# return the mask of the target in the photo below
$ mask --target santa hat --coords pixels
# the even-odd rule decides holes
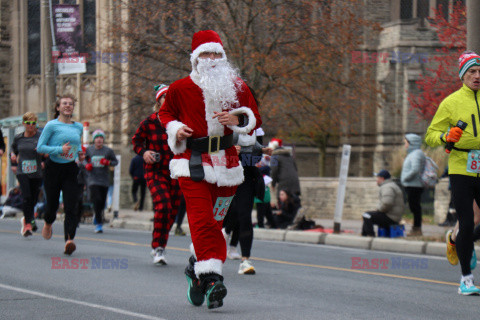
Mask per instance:
[[[223,58],[226,56],[224,51],[223,44],[218,33],[212,30],[205,30],[197,32],[193,35],[191,48],[192,52],[190,59],[193,65],[195,61],[196,61],[199,55],[204,52],[210,52],[221,53]]]
[[[268,145],[269,148],[275,149],[279,147],[282,147],[283,141],[280,139],[274,138],[272,139],[271,139]]]
[[[480,56],[474,52],[472,51],[466,51],[460,56],[459,61],[459,76],[461,80],[464,75],[470,67],[475,66],[480,66]]]
[[[99,129],[98,129],[94,131],[92,135],[92,141],[94,142],[97,137],[103,137],[101,138],[105,139],[105,132],[103,130]]]
[[[168,86],[164,84],[161,84],[156,86],[155,85],[154,89],[156,92],[156,100],[158,103],[160,99],[168,90],[169,86]]]

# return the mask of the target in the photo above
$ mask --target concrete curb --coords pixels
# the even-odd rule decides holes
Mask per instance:
[[[419,254],[423,254],[426,252],[425,248],[427,243],[422,241],[410,241],[401,239],[379,238],[373,238],[371,250],[376,250],[407,253]]]
[[[392,252],[419,254],[423,254],[437,256],[445,256],[445,243],[409,240],[401,238],[377,238],[365,237],[348,234],[332,234],[291,230],[281,230],[254,228],[254,240],[284,241],[315,244],[323,244],[335,246]],[[127,219],[114,219],[109,226],[113,228],[120,228],[149,231],[153,231],[153,223],[148,221],[135,221]],[[182,225],[182,228],[187,235],[190,235],[188,223]],[[480,256],[480,247],[476,247],[477,256]],[[172,229],[171,234],[175,231]]]
[[[331,234],[327,234],[325,241],[325,245],[330,245],[346,247],[358,248],[365,249],[371,249],[372,237],[364,237],[351,235]]]

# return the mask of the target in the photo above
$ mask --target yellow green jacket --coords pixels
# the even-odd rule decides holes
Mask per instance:
[[[478,174],[467,172],[467,160],[468,150],[475,149],[480,149],[480,93],[472,90],[464,84],[459,90],[451,94],[443,100],[435,114],[425,136],[425,142],[430,146],[434,147],[446,144],[445,136],[450,128],[456,126],[458,119],[468,124],[459,141],[455,143],[454,147],[450,154],[448,164],[449,174],[457,174],[478,177]]]

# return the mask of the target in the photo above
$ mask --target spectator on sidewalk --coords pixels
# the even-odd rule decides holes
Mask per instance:
[[[132,158],[129,169],[130,176],[132,177],[132,187],[131,191],[134,204],[134,210],[143,211],[146,189],[146,181],[144,175],[144,168],[145,162],[142,156],[137,154],[136,156]],[[140,198],[138,201],[137,194],[139,188],[140,190]]]
[[[300,196],[301,194],[298,173],[296,164],[289,150],[283,147],[283,143],[281,139],[277,139],[273,138],[269,143],[268,147],[274,150],[270,162],[272,183],[272,187],[276,190],[276,199],[272,199],[274,204],[279,197],[280,190],[288,191],[293,197],[298,206],[300,206]]]
[[[379,201],[376,210],[363,213],[363,217],[362,236],[375,236],[374,225],[377,225],[382,228],[388,228],[392,225],[396,225],[401,221],[404,210],[404,204],[403,193],[401,189],[391,178],[390,173],[386,170],[380,170],[376,175],[377,184],[379,187]]]
[[[275,225],[280,229],[285,229],[292,224],[298,211],[300,207],[294,195],[290,191],[286,190],[280,190],[279,194],[278,205],[277,204],[278,210],[274,211],[274,216]]]
[[[407,197],[410,210],[413,214],[414,218],[414,223],[412,228],[408,235],[409,236],[422,236],[422,217],[421,198],[424,188],[421,178],[425,165],[426,158],[425,155],[421,149],[422,139],[419,135],[410,133],[405,135],[405,147],[407,150],[407,155],[403,163],[401,175],[401,183],[407,193]]]
[[[23,198],[21,192],[21,190],[19,186],[17,186],[12,188],[9,192],[6,200],[2,208],[2,212],[0,218],[1,219],[8,216],[14,216],[18,213],[22,213],[23,203]]]

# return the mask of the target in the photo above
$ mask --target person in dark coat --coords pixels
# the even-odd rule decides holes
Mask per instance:
[[[135,204],[134,206],[134,210],[143,211],[146,189],[146,181],[144,175],[144,161],[143,157],[137,154],[132,160],[130,164],[129,173],[133,180],[131,192],[132,192],[132,197]],[[141,199],[137,200],[137,192],[140,187],[140,198]]]

